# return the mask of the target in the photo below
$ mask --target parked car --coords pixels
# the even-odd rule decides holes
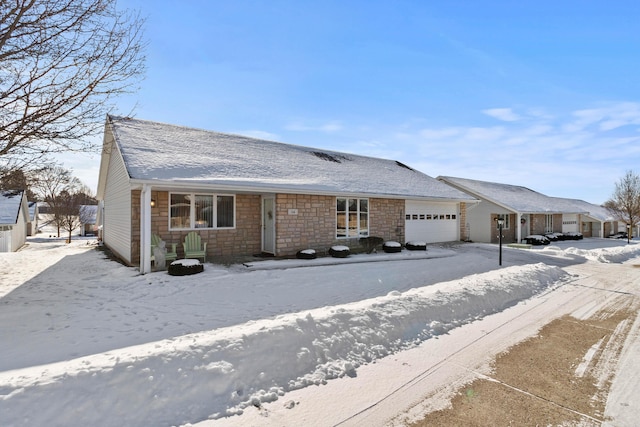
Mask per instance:
[[[583,235],[581,233],[577,232],[569,232],[567,233],[563,233],[565,237],[566,240],[579,240],[583,239]]]
[[[621,231],[610,235],[609,238],[618,239],[627,239],[629,233]]]
[[[543,235],[528,235],[523,239],[527,244],[536,245],[546,245],[550,244],[550,240],[546,237]]]

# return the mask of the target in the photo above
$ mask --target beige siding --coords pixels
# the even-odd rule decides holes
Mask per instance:
[[[114,147],[113,152],[110,157],[110,161],[106,179],[104,199],[103,238],[104,244],[126,262],[131,264],[131,191],[126,170],[121,155]]]
[[[24,211],[21,207],[17,224],[13,227],[11,244],[12,246],[11,251],[14,252],[21,248],[26,242],[27,230],[27,225]]]

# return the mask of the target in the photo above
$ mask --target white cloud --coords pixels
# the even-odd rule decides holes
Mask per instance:
[[[494,108],[482,110],[483,113],[489,116],[503,121],[510,122],[521,120],[522,117],[514,112],[511,108]]]
[[[619,103],[613,103],[597,108],[584,109],[573,112],[575,120],[565,126],[566,131],[577,131],[593,125],[597,125],[598,129],[604,131],[608,131],[629,125],[640,125],[640,103],[630,102],[623,102]]]
[[[389,148],[394,144],[402,147],[404,155],[399,160],[431,176],[450,175],[524,185],[550,195],[580,198],[599,204],[609,197],[608,188],[614,186],[614,181],[603,183],[608,177],[621,175],[627,169],[639,168],[640,160],[640,103],[618,103],[550,114],[539,108],[534,109],[522,108],[521,120],[504,121],[498,126],[481,124],[435,127],[425,127],[423,122],[415,122],[413,129],[405,123],[401,129],[393,133]],[[493,117],[497,115],[508,118],[512,109],[489,109],[482,112]],[[377,140],[386,141],[384,137],[379,136]]]

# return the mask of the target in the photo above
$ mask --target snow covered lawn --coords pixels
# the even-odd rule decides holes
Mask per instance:
[[[106,259],[91,240],[75,240],[70,246],[57,239],[30,239],[29,246],[17,253],[0,254],[0,408],[3,425],[109,425],[120,426],[179,425],[230,416],[242,426],[242,417],[235,415],[278,399],[288,402],[287,393],[340,378],[356,377],[362,368],[404,351],[470,323],[554,289],[574,278],[565,267],[591,262],[621,262],[640,256],[640,245],[605,239],[595,239],[551,245],[539,250],[504,249],[504,267],[497,267],[497,246],[468,244],[445,247],[430,246],[427,252],[358,255],[343,259],[323,258],[312,260],[263,261],[229,267],[206,264],[204,273],[176,278],[162,271],[142,276],[135,270]]]

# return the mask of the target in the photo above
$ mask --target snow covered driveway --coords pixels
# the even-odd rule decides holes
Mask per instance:
[[[549,294],[547,299],[577,301],[574,283],[592,263],[618,262],[639,256],[640,246],[605,240],[570,243],[574,248],[556,246],[537,251],[505,250],[504,268],[497,267],[495,246],[486,245],[463,245],[452,248],[429,248],[433,258],[294,268],[275,269],[265,262],[266,269],[207,265],[204,274],[176,278],[160,272],[140,277],[135,270],[110,261],[83,241],[67,247],[53,241],[32,241],[27,249],[15,254],[1,254],[0,311],[0,411],[7,425],[178,425],[216,418],[212,423],[298,425],[296,417],[307,416],[317,398],[295,405],[295,394],[316,391],[339,402],[341,392],[351,396],[347,409],[330,411],[332,419],[326,418],[326,405],[319,425],[332,425],[372,413],[358,409],[358,399],[363,409],[390,390],[377,372],[360,397],[334,388],[352,386],[392,359],[430,348],[437,354],[465,346],[467,333],[461,336],[456,332],[503,316]],[[561,313],[544,303],[544,309],[537,323]],[[526,336],[541,326],[530,319],[520,328]],[[402,369],[392,364],[390,382],[401,378]],[[383,410],[385,419],[410,402],[405,399],[404,404]],[[479,350],[469,353],[484,360],[484,353]],[[317,389],[308,385],[327,384]],[[508,337],[520,336],[509,330]],[[384,404],[373,407],[379,412]]]

